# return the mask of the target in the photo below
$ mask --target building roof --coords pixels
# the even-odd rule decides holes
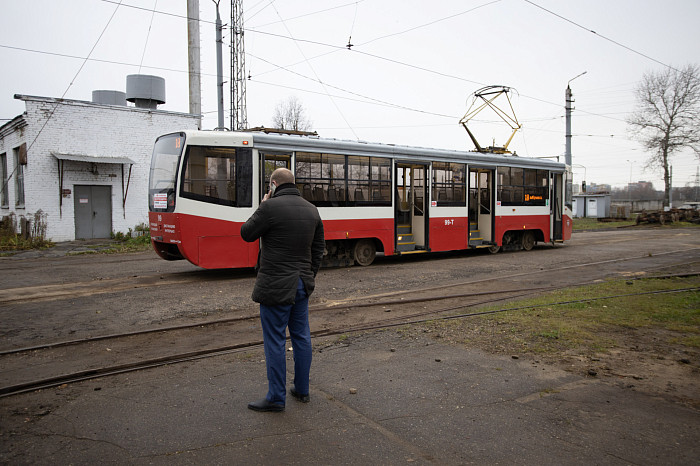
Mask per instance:
[[[66,160],[79,162],[113,164],[134,164],[134,161],[126,157],[118,157],[104,156],[81,154],[62,153],[53,151],[51,151],[51,155],[52,155],[59,160]]]
[[[176,112],[165,110],[152,109],[129,106],[105,104],[88,101],[37,96],[18,94],[14,94],[14,98],[18,100],[29,101],[34,101],[68,105],[78,105],[99,107],[108,108],[115,110],[128,111],[169,114],[172,115],[188,116],[196,118],[201,117],[198,115],[181,112]]]

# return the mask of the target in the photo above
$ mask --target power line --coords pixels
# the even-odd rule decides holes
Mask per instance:
[[[155,17],[155,8],[156,10],[158,0],[155,0],[153,9],[146,38],[144,45],[143,53],[141,59],[141,61],[139,65],[139,74],[141,69],[146,52],[152,26],[154,17]]]
[[[358,45],[363,46],[379,40],[400,35],[420,29],[426,27],[431,26],[440,22],[444,21],[472,12],[476,10],[493,4],[498,3],[503,0],[492,0],[492,1],[482,4],[464,11],[422,24],[402,31],[381,36]]]
[[[341,116],[355,137],[359,140],[359,137],[356,133],[352,127],[344,114],[331,95],[327,90],[326,85],[323,83],[308,59],[299,45],[296,40],[292,37],[292,39],[297,47],[300,53],[318,81],[321,85],[338,112]],[[292,36],[291,31],[289,29],[281,16],[273,4],[272,6],[273,8],[282,21],[283,24],[288,33]]]
[[[58,57],[82,60],[93,62],[111,64],[123,66],[140,67],[140,64],[108,60],[86,57],[39,50],[0,44],[0,48],[4,48],[14,50]],[[144,65],[143,68],[180,73],[187,73],[190,71],[177,69]],[[208,73],[200,73],[200,76],[216,76],[216,74]]]
[[[124,3],[120,0],[121,1],[113,0],[99,0],[106,3],[116,4],[119,6],[145,11],[151,13],[157,13],[163,15],[184,19],[186,20],[191,19],[186,15],[177,14],[164,11],[137,6]],[[207,23],[215,25],[215,21],[210,21],[198,19],[199,22]]]
[[[377,104],[400,109],[436,116],[451,118],[458,118],[457,116],[451,115],[447,115],[413,108],[378,99],[326,83],[324,83],[319,80],[294,71],[282,66],[269,62],[269,61],[251,54],[248,54],[252,57],[295,75],[343,92],[365,99]]]
[[[641,56],[665,67],[673,70],[677,72],[681,71],[656,59],[623,44],[605,36],[597,33],[597,32],[556,13],[535,3],[530,0],[523,0],[526,2],[540,9],[565,21],[575,26],[593,34],[601,38],[627,50]]]
[[[348,6],[355,5],[364,1],[365,0],[358,0],[352,2],[312,12],[300,15],[294,17],[288,18],[285,21],[289,22],[294,20],[308,17],[334,10],[344,8]],[[269,4],[264,7],[247,19],[249,21],[254,17],[265,9],[274,2],[270,1]],[[271,22],[255,26],[256,27],[264,27],[280,23],[284,21],[273,21],[275,22]],[[253,7],[250,9],[254,9],[257,5]]]
[[[66,95],[87,62],[90,56],[94,51],[115,15],[120,6],[121,0],[120,0],[106,24],[91,49],[87,56],[83,61],[73,78],[62,95],[60,99],[64,99]],[[32,141],[27,148],[27,152],[30,150],[52,118],[60,102],[56,102],[43,125],[41,127]],[[17,170],[20,164],[16,164],[12,172],[7,178],[8,181]],[[0,190],[0,192],[4,191],[7,187],[7,182],[5,182]]]

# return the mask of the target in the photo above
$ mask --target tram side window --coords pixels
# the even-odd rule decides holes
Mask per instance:
[[[391,159],[331,154],[296,152],[296,183],[303,197],[317,206],[330,206],[334,207],[374,205],[391,205]]]
[[[222,205],[241,207],[252,207],[252,151],[248,149],[239,149],[223,147],[190,146],[186,152],[182,178],[181,197]]]
[[[465,164],[436,162],[433,165],[433,188],[432,197],[433,201],[437,201],[437,206],[464,206],[466,202],[466,168]]]
[[[548,182],[548,171],[544,170],[528,169],[513,167],[498,167],[498,199],[503,206],[516,206],[520,205],[533,206],[543,206],[548,204],[549,195]]]
[[[350,205],[361,205],[370,201],[371,190],[370,185],[370,158],[359,156],[348,156],[348,199]]]
[[[346,196],[345,181],[345,156],[330,154],[296,152],[296,183],[303,197],[317,206],[337,206],[344,205]]]
[[[378,206],[391,206],[391,159],[378,157],[370,157],[370,163],[371,167],[370,178],[371,195],[370,199],[371,205]]]

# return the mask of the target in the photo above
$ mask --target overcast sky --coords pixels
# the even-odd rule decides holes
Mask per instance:
[[[696,0],[361,0],[244,0],[248,125],[271,125],[276,105],[294,95],[304,104],[313,128],[323,137],[463,150],[474,149],[465,130],[458,123],[470,105],[473,92],[486,85],[504,85],[513,89],[512,104],[522,128],[508,147],[524,157],[563,156],[565,145],[564,93],[570,79],[587,72],[570,83],[576,103],[572,122],[574,180],[625,186],[629,181],[650,180],[658,190],[664,188],[661,170],[644,169],[649,155],[631,136],[624,119],[635,109],[634,89],[645,72],[700,63],[700,2]],[[186,0],[0,0],[0,91],[0,124],[24,112],[24,103],[13,98],[14,93],[90,101],[93,89],[126,90],[126,75],[140,73],[160,76],[166,79],[166,102],[160,109],[188,112],[187,41]],[[215,3],[210,0],[200,0],[203,129],[217,126],[216,100]],[[481,145],[505,144],[511,130],[493,113],[483,111],[469,124]],[[698,160],[691,152],[676,155],[673,160],[674,186],[695,185]],[[224,30],[225,122],[229,125],[229,29]],[[220,9],[224,24],[230,24],[230,2],[221,0]]]

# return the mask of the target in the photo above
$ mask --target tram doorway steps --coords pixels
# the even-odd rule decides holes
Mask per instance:
[[[485,243],[485,242],[476,224],[470,222],[469,239],[468,243],[470,247],[478,247]]]
[[[397,252],[403,252],[412,251],[416,249],[416,244],[413,238],[412,229],[410,225],[397,225]]]

